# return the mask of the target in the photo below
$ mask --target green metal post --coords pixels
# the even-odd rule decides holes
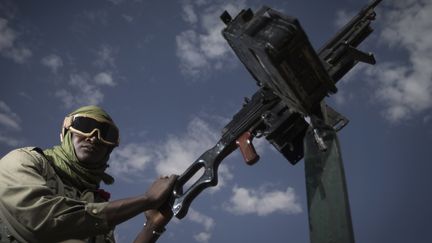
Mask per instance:
[[[305,173],[307,194],[310,234],[310,243],[354,243],[354,236],[352,224],[345,176],[339,144],[336,133],[330,126],[321,130],[323,139],[327,147],[326,151],[320,151],[313,136],[312,130],[308,131],[304,139],[304,150]]]

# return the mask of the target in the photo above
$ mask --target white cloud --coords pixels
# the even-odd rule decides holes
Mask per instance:
[[[25,62],[28,58],[32,56],[32,52],[28,49],[23,47],[15,47],[11,49],[8,49],[3,53],[5,57],[11,58],[13,60],[17,63],[21,64]]]
[[[193,5],[189,3],[185,3],[182,7],[183,11],[182,17],[187,23],[192,24],[196,24],[198,20],[198,17],[194,10],[194,9]]]
[[[50,68],[53,73],[57,73],[57,70],[63,66],[63,61],[61,57],[57,55],[53,54],[46,56],[41,59],[41,63],[49,68]]]
[[[188,30],[183,32],[176,36],[177,51],[177,55],[180,60],[180,68],[183,74],[194,77],[198,77],[199,76],[210,68],[210,64],[205,55],[199,47],[199,39],[198,34],[192,30]]]
[[[8,136],[0,133],[0,142],[1,144],[5,144],[11,147],[16,147],[24,143],[23,142],[23,141],[16,138],[16,136]]]
[[[206,231],[210,231],[215,225],[214,219],[197,211],[192,208],[190,208],[190,210],[188,212],[187,219],[188,219],[201,225],[203,225]]]
[[[15,34],[15,33],[12,29],[8,27],[8,22],[6,19],[0,18],[0,51],[12,48],[16,37]]]
[[[214,146],[219,138],[218,133],[210,125],[200,118],[194,118],[188,125],[186,134],[178,136],[170,136],[157,153],[158,161],[156,169],[159,174],[181,173],[182,172],[206,150]]]
[[[221,1],[212,2],[200,1],[193,2],[189,1],[183,1],[183,18],[187,23],[191,24],[190,29],[183,31],[176,36],[177,51],[177,55],[180,61],[180,67],[182,74],[195,78],[204,76],[211,71],[232,65],[233,59],[229,46],[220,33],[224,26],[219,17],[222,12],[226,10],[233,14],[237,14],[245,5],[246,0],[236,1],[237,2]]]
[[[87,71],[70,73],[67,84],[55,92],[55,96],[61,99],[65,107],[69,108],[84,105],[99,105],[104,99],[103,86],[113,87],[117,85],[113,77],[113,70],[115,71],[116,67],[113,55],[113,48],[108,45],[101,45],[99,49],[96,53],[96,57],[92,64],[104,70],[94,74],[89,74]],[[57,68],[63,64],[62,60],[57,56],[51,55],[43,59],[43,63],[53,69],[53,71],[57,71]]]
[[[378,23],[382,24],[381,40],[389,45],[394,54],[404,49],[408,55],[408,59],[403,63],[392,61],[385,63],[383,62],[373,67],[366,70],[374,87],[374,93],[376,100],[380,101],[384,106],[384,115],[390,122],[398,122],[413,118],[414,116],[432,108],[432,62],[432,19],[429,14],[432,12],[432,0],[409,1],[401,0],[391,2],[382,14],[383,18],[378,19]]]
[[[70,74],[68,85],[68,89],[61,89],[55,92],[55,96],[61,99],[65,107],[69,108],[77,106],[90,105],[95,105],[99,104],[103,101],[104,95],[96,83],[90,78],[88,74],[84,73],[78,74]]]
[[[211,230],[214,228],[215,224],[214,219],[195,210],[191,208],[188,212],[187,219],[188,219],[199,224],[204,226],[204,231],[198,233],[194,235],[194,239],[198,242],[205,243],[209,242],[209,241],[211,237]]]
[[[19,116],[11,110],[11,108],[4,102],[0,100],[0,142],[1,144],[5,144],[12,147],[15,147],[23,143],[22,139],[17,138],[17,134],[12,134],[18,132],[22,130],[20,123],[21,120]]]
[[[116,68],[114,54],[114,49],[110,45],[104,44],[103,46],[102,44],[96,54],[96,59],[94,62],[94,63],[97,67],[104,68]]]
[[[11,128],[15,130],[20,130],[19,124],[18,124],[16,120],[15,120],[10,116],[6,114],[0,113],[0,124],[9,128]]]
[[[5,128],[7,129],[11,129],[17,131],[21,130],[20,121],[20,119],[18,115],[12,111],[8,105],[4,102],[0,100],[0,125]]]
[[[134,18],[131,16],[126,14],[122,14],[122,16],[126,21],[130,23],[133,22]]]
[[[201,232],[199,233],[194,235],[194,239],[198,242],[206,243],[209,242],[210,238],[211,238],[211,234],[207,232]]]
[[[8,20],[4,19],[5,18],[0,18],[0,54],[15,61],[17,63],[24,63],[33,53],[27,48],[17,45],[17,33],[13,29],[8,26]]]
[[[106,72],[102,72],[95,75],[94,80],[95,84],[101,85],[105,85],[113,87],[117,84],[114,82],[111,74]]]
[[[144,144],[126,144],[128,145],[121,146],[117,148],[111,153],[110,160],[110,165],[109,169],[113,174],[117,176],[127,180],[133,176],[137,176],[142,175],[142,173],[147,167],[153,158],[152,152],[151,152],[149,147]]]
[[[298,201],[298,197],[295,193],[293,188],[289,187],[284,191],[280,191],[276,190],[270,191],[265,188],[261,188],[257,190],[244,188],[235,186],[233,189],[233,194],[229,201],[225,206],[226,210],[232,213],[241,215],[248,214],[256,214],[259,216],[264,216],[272,213],[279,212],[287,214],[294,214],[302,212],[302,208]]]

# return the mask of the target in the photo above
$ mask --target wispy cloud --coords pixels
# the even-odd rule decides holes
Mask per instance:
[[[20,138],[19,140],[16,135],[17,132],[21,131],[21,124],[20,126],[21,121],[20,117],[14,112],[12,110],[5,102],[0,100],[0,143],[5,144],[12,147],[15,147],[23,143],[22,142]]]
[[[130,23],[133,22],[134,18],[132,16],[125,14],[120,15],[124,18],[123,19]]]
[[[70,108],[75,106],[90,105],[88,104],[95,105],[99,104],[104,100],[104,95],[101,89],[102,86],[113,86],[114,84],[110,75],[106,73],[100,73],[92,78],[89,74],[85,73],[74,73],[69,76],[68,86],[67,89],[60,89],[55,92],[55,96],[59,98],[63,103],[65,107]]]
[[[12,111],[10,107],[4,102],[0,100],[0,125],[5,128],[10,129],[17,131],[21,130],[20,121],[20,119],[18,115]]]
[[[159,162],[156,168],[157,172],[161,174],[166,174],[183,172],[191,163],[193,161],[206,150],[215,145],[218,138],[218,134],[213,127],[212,127],[206,122],[203,119],[196,117],[189,123],[185,134],[177,136],[172,135],[166,140],[157,155]]]
[[[225,205],[225,209],[229,212],[240,215],[249,214],[255,214],[259,216],[264,216],[272,213],[279,212],[287,214],[294,214],[302,212],[302,209],[297,196],[293,188],[289,187],[284,191],[275,190],[271,191],[264,187],[257,189],[249,189],[237,186],[232,189],[233,194],[228,203]]]
[[[104,44],[100,46],[96,54],[96,59],[94,62],[95,65],[100,68],[114,68],[116,67],[114,55],[114,49],[112,46],[105,44]]]
[[[94,11],[87,10],[83,12],[83,17],[88,20],[91,22],[89,23],[96,24],[107,25],[109,20],[109,14],[107,10],[105,9],[98,9],[96,10],[92,10]]]
[[[113,3],[111,4],[117,5],[123,2],[125,0],[108,0],[106,1]]]
[[[176,36],[177,56],[180,62],[180,70],[185,75],[196,79],[201,77],[205,77],[210,71],[220,69],[224,67],[228,67],[232,65],[233,56],[228,45],[221,35],[221,31],[224,26],[219,17],[224,10],[228,10],[232,14],[237,14],[245,5],[246,0],[239,1],[216,1],[212,2],[206,1],[183,1],[182,14],[183,20],[190,25],[189,29],[183,31]]]
[[[47,56],[46,56],[41,59],[41,63],[45,66],[49,68],[53,73],[57,73],[58,69],[62,67],[63,65],[63,61],[61,57],[55,54],[51,54]]]
[[[24,63],[30,56],[31,58],[32,53],[29,49],[18,44],[17,43],[17,39],[18,35],[17,35],[16,31],[11,28],[7,19],[0,18],[0,54],[3,56],[11,59],[17,63]]]
[[[192,208],[188,211],[187,219],[188,219],[193,222],[195,222],[203,226],[204,226],[204,231],[198,233],[193,236],[196,241],[199,242],[204,243],[208,243],[211,238],[212,234],[211,232],[215,225],[215,223],[214,219],[197,211]]]
[[[107,72],[101,72],[97,74],[96,74],[93,79],[95,83],[95,84],[100,85],[105,85],[113,87],[117,84],[113,81],[113,78],[111,74]]]
[[[0,143],[5,144],[11,147],[16,147],[24,143],[23,142],[23,141],[18,139],[17,140],[15,136],[11,136],[5,135],[1,132],[0,133]]]
[[[115,60],[112,47],[108,45],[101,45],[99,49],[95,53],[95,59],[91,63],[102,71],[95,73],[93,68],[92,72],[83,71],[79,72],[76,71],[72,73],[68,74],[68,79],[66,80],[66,84],[55,92],[55,96],[60,99],[65,107],[70,108],[83,105],[97,105],[103,102],[104,98],[104,93],[103,91],[104,87],[113,87],[117,85],[113,75],[116,70]],[[63,66],[63,61],[59,56],[53,55],[48,55],[42,59],[42,63],[52,69],[53,73],[56,73],[59,67]]]
[[[383,113],[386,119],[392,122],[399,122],[404,121],[432,108],[432,61],[432,21],[430,14],[432,11],[432,0],[396,0],[386,5],[385,10],[381,13],[384,17],[377,22],[381,22],[382,30],[380,34],[381,40],[389,45],[389,47],[393,53],[400,53],[402,49],[408,56],[405,62],[398,62],[392,61],[381,63],[372,68],[366,70],[374,87],[374,93],[376,100],[382,103],[384,108]]]
[[[194,5],[190,2],[184,2],[182,9],[183,10],[182,15],[183,20],[192,25],[196,24],[198,20],[198,18],[197,14],[194,9]]]
[[[131,144],[122,145],[117,148],[111,153],[110,160],[110,164],[109,171],[118,177],[128,182],[132,182],[135,178],[139,178],[152,162],[154,157],[153,153],[152,148],[145,144],[141,144],[129,143]]]

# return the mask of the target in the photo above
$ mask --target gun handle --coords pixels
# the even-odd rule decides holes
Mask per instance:
[[[239,147],[245,161],[248,165],[252,165],[256,163],[259,159],[259,155],[257,154],[255,149],[252,143],[253,135],[248,131],[244,133],[236,140],[236,145]]]

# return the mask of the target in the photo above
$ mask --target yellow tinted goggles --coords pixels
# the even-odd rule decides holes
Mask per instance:
[[[120,141],[119,140],[119,131],[117,127],[111,121],[105,120],[101,120],[100,118],[94,117],[90,115],[77,114],[75,115],[66,117],[63,124],[63,128],[70,130],[70,131],[86,137],[91,137],[96,132],[99,140],[104,143],[111,146],[118,146]],[[63,131],[63,137],[65,132]]]

